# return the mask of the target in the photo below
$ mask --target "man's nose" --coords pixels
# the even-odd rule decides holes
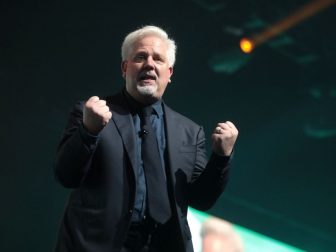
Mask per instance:
[[[155,63],[152,57],[147,57],[147,60],[145,62],[145,68],[148,69],[154,69],[155,67]]]

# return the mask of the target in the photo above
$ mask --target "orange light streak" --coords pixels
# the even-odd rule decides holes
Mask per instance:
[[[254,47],[259,45],[280,34],[296,25],[306,19],[336,3],[336,0],[315,0],[305,5],[301,8],[296,11],[292,14],[272,25],[263,31],[249,39],[254,46]]]

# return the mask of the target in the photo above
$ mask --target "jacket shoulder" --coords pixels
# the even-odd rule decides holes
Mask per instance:
[[[174,110],[164,103],[164,110],[167,118],[172,118],[178,122],[180,122],[185,125],[186,125],[186,127],[198,128],[203,127],[191,119],[180,113]]]

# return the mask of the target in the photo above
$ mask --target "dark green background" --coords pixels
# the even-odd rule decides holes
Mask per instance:
[[[165,101],[172,107],[204,126],[208,137],[217,121],[232,120],[240,130],[230,182],[226,191],[210,213],[269,236],[310,251],[334,251],[336,244],[335,196],[336,192],[335,173],[336,121],[335,113],[336,103],[335,62],[336,17],[335,7],[324,11],[259,47],[249,56],[242,55],[236,46],[241,35],[250,35],[285,17],[309,1],[268,1],[264,0],[236,1],[187,0],[175,1],[17,1],[1,0],[0,5],[0,81],[1,85],[0,114],[1,163],[0,176],[1,205],[0,216],[0,251],[28,251],[41,252],[52,251],[68,191],[54,181],[52,170],[55,150],[71,106],[77,101],[95,95],[106,95],[120,90],[124,84],[120,74],[120,48],[123,37],[132,30],[146,24],[154,24],[164,27],[176,41],[178,46],[176,66],[172,81],[166,92]],[[235,62],[240,67],[229,72],[217,72],[213,70],[224,60],[232,60],[223,64],[233,67]]]

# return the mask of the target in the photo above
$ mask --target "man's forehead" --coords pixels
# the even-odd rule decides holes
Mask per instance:
[[[159,37],[155,36],[147,36],[135,41],[134,45],[134,49],[143,49],[148,48],[163,49],[167,49],[167,45],[164,40]]]

